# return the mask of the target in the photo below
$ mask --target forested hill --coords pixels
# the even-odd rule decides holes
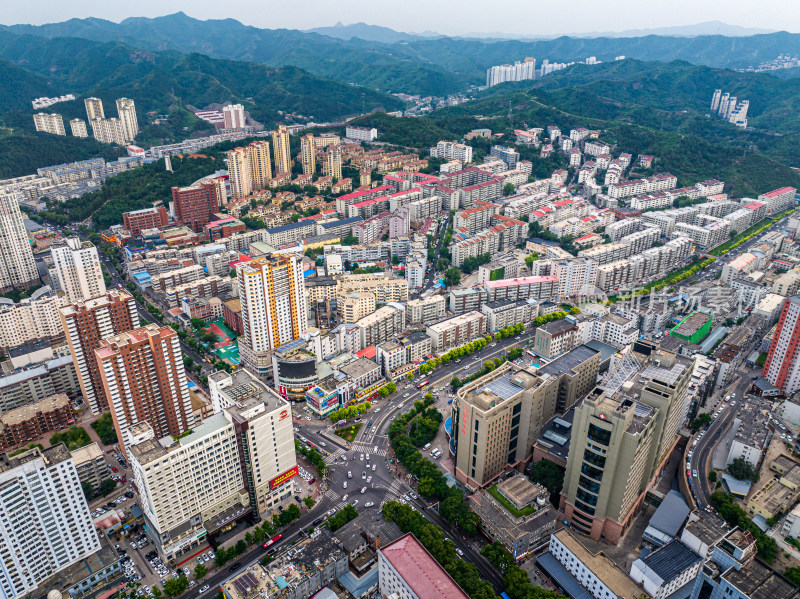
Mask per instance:
[[[146,50],[173,50],[185,53],[198,52],[214,57],[257,62],[273,66],[295,65],[318,75],[390,91],[439,95],[460,90],[470,83],[484,83],[486,67],[534,56],[540,62],[546,58],[553,62],[572,62],[594,56],[603,61],[613,61],[618,55],[648,61],[684,60],[693,64],[730,68],[753,66],[782,54],[800,55],[800,35],[784,32],[732,37],[717,35],[688,36],[648,35],[637,37],[564,37],[537,41],[452,38],[443,36],[427,39],[384,36],[389,43],[359,39],[339,39],[312,32],[261,29],[244,25],[233,19],[202,21],[178,13],[156,18],[130,18],[119,23],[91,18],[37,26],[16,25],[6,29],[12,32],[51,38],[69,36],[106,42],[115,41]]]
[[[0,31],[0,77],[17,85],[0,85],[0,175],[7,177],[30,173],[30,169],[67,160],[79,160],[100,154],[118,154],[112,149],[104,150],[93,140],[79,140],[69,136],[68,121],[73,118],[86,118],[83,97],[101,97],[109,115],[113,115],[115,98],[128,97],[135,100],[141,132],[136,141],[143,146],[174,142],[193,136],[213,133],[213,128],[187,110],[186,105],[201,107],[211,103],[241,102],[255,120],[270,128],[280,122],[292,122],[292,115],[302,122],[307,119],[327,121],[376,109],[389,111],[403,109],[404,103],[391,95],[316,76],[294,66],[274,68],[255,63],[215,59],[196,53],[185,55],[173,51],[163,52],[142,51],[118,42],[99,42],[76,38],[49,39]],[[39,135],[34,138],[31,99],[43,95],[58,95],[69,92],[76,94],[77,100],[53,105],[46,110],[61,114],[68,132],[67,139]],[[157,115],[167,115],[166,121],[158,125],[152,122]],[[26,152],[30,153],[22,163],[11,159]]]

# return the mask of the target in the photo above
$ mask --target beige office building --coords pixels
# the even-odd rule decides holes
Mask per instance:
[[[31,246],[26,233],[20,208],[14,192],[0,192],[0,249],[0,293],[14,289],[27,289],[38,283],[40,279],[35,263]]]
[[[219,390],[229,406],[205,420],[181,439],[157,439],[152,429],[145,423],[137,429],[137,440],[130,447],[131,463],[149,533],[162,557],[178,561],[230,525],[256,515],[260,520],[293,499],[293,477],[298,474],[290,405],[267,386],[243,370],[235,374],[217,373]]]
[[[250,144],[245,148],[250,164],[250,172],[252,181],[251,185],[253,190],[259,190],[267,188],[272,177],[272,166],[270,154],[270,143],[264,139]]]
[[[337,289],[336,293],[337,301],[343,302],[350,293],[373,293],[376,303],[399,302],[404,302],[408,300],[408,279],[389,276],[378,273],[359,274],[337,277]]]
[[[33,115],[35,130],[57,135],[66,135],[62,117],[60,114],[54,113],[49,114],[43,113],[38,113]]]
[[[253,179],[251,169],[251,162],[246,148],[242,147],[238,147],[227,151],[227,168],[228,172],[232,198],[243,198],[252,194],[253,190]]]
[[[76,137],[83,138],[88,138],[88,133],[85,121],[77,118],[70,121],[71,134]]]
[[[375,296],[371,293],[351,293],[345,300],[341,309],[344,323],[348,324],[352,324],[371,313],[375,312]]]
[[[77,303],[106,294],[106,288],[98,254],[96,247],[89,241],[82,242],[78,237],[70,237],[50,247],[54,263],[54,267],[60,288],[65,294],[70,303]]]
[[[94,119],[89,121],[92,128],[94,138],[99,142],[120,145],[125,145],[126,141],[123,124],[118,118],[111,118],[107,119]]]
[[[139,132],[138,121],[135,108],[135,104],[132,99],[124,98],[120,98],[116,100],[116,104],[119,120],[121,124],[124,138],[128,142],[133,141]]]
[[[316,145],[313,134],[307,134],[301,138],[301,161],[304,174],[314,174],[316,167]]]
[[[289,133],[285,125],[279,125],[277,129],[272,132],[272,137],[275,174],[282,173],[287,173],[291,172],[291,154]]]
[[[638,351],[630,357],[639,361],[641,368],[617,389],[604,390],[598,387],[576,408],[561,504],[565,518],[573,528],[595,539],[602,537],[615,544],[619,542],[641,506],[647,491],[657,478],[658,472],[677,440],[677,433],[691,398],[689,390],[694,361],[659,349],[651,343],[639,342],[634,346]]]
[[[512,467],[520,467],[531,458],[533,444],[545,423],[556,415],[559,381],[553,377],[540,377],[511,363],[506,363],[494,371],[462,387],[452,405],[453,438],[456,446],[455,477],[470,488],[476,489],[490,484],[501,473]]]
[[[342,176],[342,164],[341,149],[339,145],[334,145],[329,148],[327,154],[327,162],[324,174],[331,176],[336,180],[341,180]]]
[[[87,115],[87,120],[91,121],[95,119],[103,119],[105,118],[102,100],[95,97],[85,98],[84,102]]]

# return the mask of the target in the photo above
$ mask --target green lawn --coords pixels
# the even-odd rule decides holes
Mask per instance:
[[[497,490],[497,483],[487,490],[489,494],[503,505],[503,507],[507,510],[516,518],[524,517],[535,513],[538,509],[534,506],[529,506],[520,511]]]
[[[357,423],[347,427],[345,427],[335,431],[335,434],[348,442],[352,442],[360,429],[363,423]]]

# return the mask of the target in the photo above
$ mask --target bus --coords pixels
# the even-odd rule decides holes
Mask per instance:
[[[276,543],[282,539],[284,535],[280,534],[278,534],[273,537],[265,542],[262,546],[265,549],[269,548],[272,545]]]
[[[429,380],[425,380],[421,382],[415,386],[419,389],[423,388],[424,387],[429,384]]]

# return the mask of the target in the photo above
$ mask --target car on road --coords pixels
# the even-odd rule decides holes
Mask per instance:
[[[348,495],[346,494],[342,497],[342,501],[346,502],[348,499]]]
[[[362,474],[362,479],[366,479],[366,471],[363,471]]]
[[[365,509],[366,508],[369,508],[374,506],[374,502],[368,502],[364,504]]]
[[[352,472],[350,471],[348,471],[347,476],[348,479],[352,479]]]
[[[698,476],[696,468],[695,470],[693,470],[692,474],[694,478],[697,478]]]
[[[344,481],[343,484],[343,488],[346,489],[347,489],[347,481]]]
[[[356,499],[351,502],[351,505],[355,507],[356,506],[358,505],[359,501]]]
[[[209,590],[210,586],[208,585],[203,585],[199,590],[199,594],[201,594]]]
[[[464,553],[460,548],[456,548],[456,552],[459,556],[463,558],[464,557]]]
[[[371,470],[374,471],[376,470],[376,466],[377,465],[373,464]]]
[[[360,493],[362,494],[366,493],[367,489],[367,487],[365,486],[361,488]]]

